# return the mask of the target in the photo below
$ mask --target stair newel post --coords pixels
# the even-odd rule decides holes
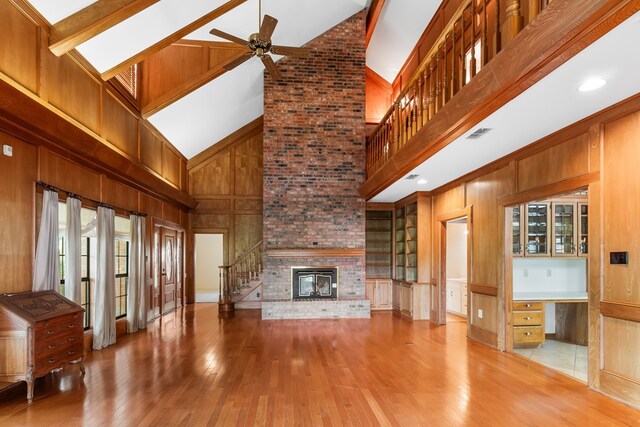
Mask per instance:
[[[219,308],[219,312],[233,312],[235,308],[233,303],[231,300],[230,283],[229,270],[229,266],[219,266],[220,276],[220,287]]]

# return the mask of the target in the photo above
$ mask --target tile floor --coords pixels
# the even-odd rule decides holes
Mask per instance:
[[[554,340],[550,339],[546,339],[543,345],[535,348],[518,348],[513,350],[515,353],[551,368],[562,372],[572,376],[582,381],[587,382],[587,377],[588,367],[587,363],[588,359],[588,347]]]

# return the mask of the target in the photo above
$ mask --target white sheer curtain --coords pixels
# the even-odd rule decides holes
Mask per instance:
[[[67,197],[66,201],[67,217],[67,238],[65,244],[66,248],[65,259],[65,296],[78,304],[81,304],[81,242],[82,238],[81,221],[81,201],[75,197]]]
[[[131,214],[130,218],[131,238],[129,257],[128,297],[127,302],[127,325],[129,334],[135,332],[146,327],[147,310],[146,309],[146,288],[144,267],[145,265],[145,249],[144,245],[145,239],[145,217]]]
[[[58,200],[58,193],[52,190],[46,189],[43,194],[42,211],[39,233],[37,241],[34,272],[33,291],[39,291],[52,290],[59,291],[60,282],[59,271],[59,247]]]
[[[106,207],[100,206],[97,211],[97,266],[93,337],[93,349],[101,349],[116,342],[115,313],[115,250],[114,246],[115,230],[115,214],[114,210]]]

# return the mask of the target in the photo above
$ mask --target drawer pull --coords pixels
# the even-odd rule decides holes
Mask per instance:
[[[48,349],[52,349],[56,347],[56,344],[51,344],[47,346]]]
[[[532,320],[533,318],[529,316],[527,317],[525,317],[524,320]]]
[[[46,334],[50,335],[54,334],[55,331],[54,330],[50,330],[46,332],[48,333]]]
[[[527,332],[523,334],[526,336],[530,336],[534,334],[531,332]]]
[[[71,337],[69,339],[68,337],[68,342],[72,342],[75,341],[75,338]]]
[[[75,327],[75,324],[69,324],[68,327],[70,329]]]
[[[524,305],[526,306],[524,307],[530,307],[534,306],[530,303],[528,303]]]
[[[55,358],[50,358],[49,360],[48,358],[48,363],[53,363],[55,362]]]
[[[68,351],[68,355],[72,355],[75,354],[75,351]]]

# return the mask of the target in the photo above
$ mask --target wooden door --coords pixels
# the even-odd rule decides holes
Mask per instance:
[[[183,306],[184,302],[184,275],[183,271],[184,261],[184,232],[177,232],[176,249],[176,303],[177,307]]]
[[[161,306],[163,314],[173,311],[176,307],[177,301],[177,279],[178,274],[177,269],[177,231],[162,227],[161,232],[162,258],[161,262],[162,266],[161,281]]]

